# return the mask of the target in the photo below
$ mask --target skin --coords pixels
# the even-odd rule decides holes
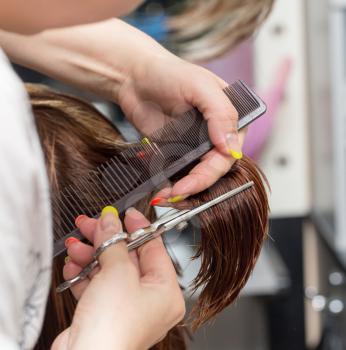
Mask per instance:
[[[76,0],[72,1],[64,0],[51,0],[47,1],[41,0],[0,0],[1,7],[0,16],[1,28],[8,31],[26,34],[38,32],[50,28],[54,28],[93,22],[113,17],[119,17],[124,16],[132,11],[142,3],[142,0],[128,0],[124,1],[114,0]]]

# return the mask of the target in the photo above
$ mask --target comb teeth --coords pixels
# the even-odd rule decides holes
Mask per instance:
[[[260,103],[256,100],[243,84],[241,82],[237,82],[230,86],[224,90],[226,94],[232,102],[239,114],[239,119],[244,117],[256,110],[260,107]]]
[[[56,239],[54,246],[54,257],[65,251],[64,240],[71,236],[83,238],[74,223],[74,218],[82,213],[96,218],[104,206],[112,204],[121,212],[133,205],[183,169],[192,164],[213,147],[208,136],[207,123],[199,111],[194,108],[179,118],[174,119],[163,128],[154,132],[144,144],[137,144],[117,155],[87,175],[61,191],[58,199],[53,200],[54,226],[54,235]],[[224,89],[225,93],[239,113],[238,129],[242,128],[263,114],[267,110],[265,105],[243,82],[239,81]]]

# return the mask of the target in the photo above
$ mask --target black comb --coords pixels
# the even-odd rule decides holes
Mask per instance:
[[[84,238],[74,224],[74,218],[80,214],[86,214],[92,217],[98,217],[103,207],[112,204],[121,213],[183,170],[197,162],[199,158],[209,151],[213,146],[209,140],[207,124],[198,110],[194,109],[169,123],[163,128],[155,132],[148,138],[144,138],[141,144],[135,145],[112,158],[107,162],[96,169],[85,177],[78,180],[61,191],[59,197],[53,201],[54,231],[54,237],[58,237],[54,244],[54,258],[66,250],[64,240],[72,236],[80,239]],[[265,113],[266,107],[262,100],[242,81],[238,81],[223,90],[239,113],[238,129],[240,130]]]

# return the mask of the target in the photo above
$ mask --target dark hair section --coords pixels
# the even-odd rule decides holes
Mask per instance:
[[[260,252],[262,244],[267,235],[269,207],[265,186],[265,177],[252,161],[246,157],[234,164],[231,170],[215,184],[207,190],[191,197],[179,205],[185,207],[192,207],[201,204],[249,181],[255,181],[253,187],[199,215],[199,223],[201,239],[197,244],[195,258],[201,258],[201,268],[191,287],[200,293],[189,320],[195,329],[213,317],[236,299],[249,277]],[[28,84],[27,89],[31,101],[38,132],[44,152],[48,176],[50,181],[52,201],[57,198],[60,190],[74,182],[131,145],[125,143],[116,128],[100,113],[89,104],[74,97],[51,90],[45,86]],[[65,259],[61,256],[54,260],[52,284],[43,329],[36,350],[48,349],[57,335],[71,324],[76,303],[70,291],[57,295],[54,288],[63,281],[62,272]],[[162,341],[152,348],[156,350],[185,350],[186,327],[179,325],[172,329]],[[152,220],[155,214],[148,204],[151,193],[148,197],[137,203],[136,207]],[[53,211],[54,226],[58,224],[59,219]]]

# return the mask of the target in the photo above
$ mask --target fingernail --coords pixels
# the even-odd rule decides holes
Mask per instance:
[[[117,209],[112,206],[108,206],[104,207],[101,213],[101,218],[104,218],[106,214],[111,213],[117,218],[119,217],[119,215]]]
[[[228,152],[234,159],[239,160],[243,158],[243,154],[240,150],[240,152],[230,149],[229,148]]]
[[[74,237],[70,237],[66,239],[64,243],[66,248],[67,248],[72,244],[77,243],[75,242],[79,242],[79,239],[78,239]]]
[[[226,136],[226,141],[228,149],[228,153],[235,159],[241,159],[243,156],[243,154],[240,147],[239,141],[238,134],[234,133],[228,133]]]
[[[137,210],[133,207],[129,207],[125,212],[126,215],[134,211],[135,211]]]
[[[87,216],[85,215],[78,215],[80,216],[76,217],[75,221],[75,225],[78,227],[85,218],[87,218]]]
[[[176,195],[178,196],[170,197],[167,201],[170,203],[177,203],[182,201],[188,197],[190,195]]]
[[[111,226],[112,226],[116,225],[119,215],[117,209],[111,206],[105,206],[107,207],[103,208],[101,215],[101,228],[105,229]]]
[[[151,206],[155,206],[161,202],[162,200],[162,198],[157,197],[153,199],[152,199],[150,203]]]
[[[146,157],[146,153],[144,151],[140,151],[136,153],[137,158],[141,159],[145,159]]]
[[[143,218],[143,215],[136,209],[137,208],[131,207],[127,209],[125,214],[127,215],[131,215],[131,218],[134,219],[139,218]]]
[[[150,140],[146,137],[144,137],[141,141],[142,144],[145,145],[150,145],[151,144]]]
[[[69,256],[66,256],[64,260],[65,264],[66,264],[71,260]]]

